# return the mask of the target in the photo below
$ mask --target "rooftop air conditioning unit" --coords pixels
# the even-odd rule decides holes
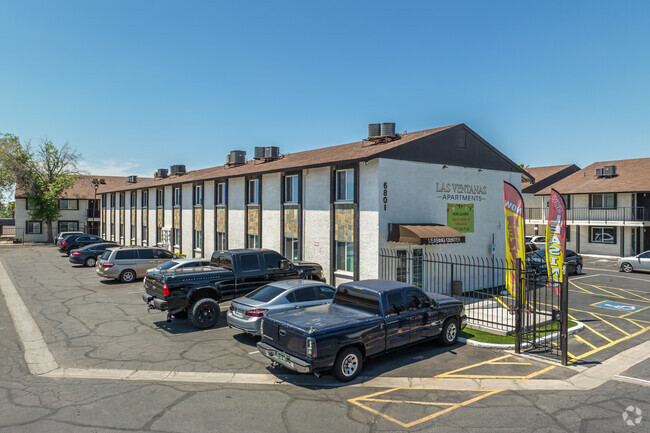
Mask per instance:
[[[378,123],[370,123],[372,124],[368,124],[368,138],[371,138],[380,136],[381,130],[381,125]]]
[[[128,176],[127,181],[129,183],[137,183],[138,181],[138,176],[136,175],[130,175],[132,176]]]
[[[245,159],[246,153],[245,151],[237,150],[232,150],[228,156],[227,154],[226,162],[231,165],[236,164],[245,164]]]
[[[603,175],[603,168],[601,167],[597,167],[599,168],[595,168],[595,176],[598,177],[602,177]]]
[[[279,147],[275,146],[269,146],[265,147],[264,157],[268,159],[275,159],[279,158]]]
[[[611,177],[616,175],[616,165],[607,165],[603,167],[603,175]]]
[[[254,150],[254,159],[258,160],[260,159],[264,159],[265,157],[265,147],[262,147],[256,146]]]
[[[172,165],[170,168],[170,173],[173,174],[182,174],[186,172],[186,166],[184,165]]]
[[[168,175],[168,169],[164,168],[159,168],[161,169],[158,169],[156,173],[157,173],[157,177],[164,178],[166,178]]]

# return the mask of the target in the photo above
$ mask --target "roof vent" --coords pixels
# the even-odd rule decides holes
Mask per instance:
[[[168,175],[168,169],[164,168],[160,168],[154,173],[155,177],[160,178],[166,178]]]
[[[177,174],[184,174],[186,171],[186,166],[184,165],[179,165],[181,164],[177,165],[172,165],[170,168],[170,172],[172,175]]]
[[[616,165],[607,165],[603,167],[603,176],[612,177],[616,175]]]
[[[138,181],[138,176],[136,175],[132,175],[127,177],[127,182],[130,183],[137,183]]]
[[[377,137],[381,135],[381,125],[377,123],[370,123],[372,124],[368,124],[368,138],[372,138]]]
[[[231,154],[226,155],[226,164],[230,166],[236,165],[240,165],[245,164],[246,151],[236,150],[234,150],[229,153]]]

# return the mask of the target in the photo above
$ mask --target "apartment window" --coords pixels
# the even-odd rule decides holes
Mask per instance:
[[[115,208],[115,204],[116,202],[115,198],[115,194],[111,194],[110,203],[111,208]]]
[[[135,209],[137,205],[137,193],[134,191],[133,190],[130,194],[130,207],[131,209]]]
[[[203,186],[202,184],[200,185],[195,185],[194,188],[194,205],[197,206],[202,206],[203,204]]]
[[[156,194],[156,206],[159,207],[163,207],[164,205],[164,189],[160,188],[162,189],[157,189]]]
[[[590,207],[593,209],[612,208],[616,208],[616,193],[604,193],[602,194],[590,194]]]
[[[29,234],[41,234],[42,232],[42,223],[39,221],[28,221],[27,224],[26,229],[26,233]]]
[[[59,232],[72,231],[77,231],[79,230],[78,225],[78,221],[59,221]]]
[[[296,238],[291,238],[285,237],[285,256],[289,259],[294,261],[299,260],[299,240]]]
[[[354,244],[351,242],[342,242],[336,241],[336,258],[337,270],[339,271],[354,272]]]
[[[130,229],[131,237],[131,241],[134,245],[135,244],[137,240],[136,237],[136,225],[132,224],[131,223]]]
[[[336,170],[336,201],[354,201],[354,169],[347,169],[345,170]]]
[[[566,236],[565,240],[566,242],[570,242],[571,241],[570,237],[571,239],[570,233],[571,235],[571,226],[567,225],[566,228]]]
[[[102,195],[101,198],[101,207],[105,209],[107,206],[107,197],[104,195]]]
[[[144,208],[148,208],[148,190],[143,190],[141,194],[141,207]]]
[[[201,250],[203,247],[202,242],[203,238],[202,234],[202,230],[195,230],[194,233],[194,239],[195,249]]]
[[[181,233],[180,228],[173,228],[173,245],[176,246],[180,246],[181,240]]]
[[[298,188],[299,184],[297,175],[291,175],[285,177],[285,203],[297,203],[299,199]]]
[[[253,235],[249,234],[248,237],[248,248],[260,248],[260,240],[259,235]]]
[[[180,187],[175,187],[173,190],[173,206],[175,207],[179,207],[181,203],[181,191]]]
[[[259,202],[259,179],[250,179],[248,182],[248,203],[246,204],[258,204]]]
[[[124,223],[120,222],[119,227],[119,234],[120,240],[123,244],[124,240],[125,231],[124,229],[125,227]]]
[[[217,231],[216,249],[219,250],[226,250],[227,248],[227,242],[226,233],[218,232]]]
[[[590,242],[597,243],[616,244],[616,227],[590,227]]]
[[[64,210],[78,210],[78,200],[62,199],[60,200],[59,201],[59,209]]]
[[[226,204],[226,183],[218,183],[217,186],[217,197],[216,204],[219,205],[225,206]]]
[[[119,206],[120,208],[124,208],[125,206],[125,193],[120,193],[119,196]]]
[[[160,244],[162,241],[162,232],[163,228],[161,227],[157,227],[156,234],[156,240],[157,244]]]

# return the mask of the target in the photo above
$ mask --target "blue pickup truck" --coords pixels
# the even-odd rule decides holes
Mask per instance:
[[[467,320],[462,302],[448,296],[426,293],[414,286],[400,282],[381,280],[365,280],[340,285],[331,304],[311,307],[283,312],[264,318],[261,329],[262,339],[257,345],[259,352],[273,361],[273,365],[280,365],[297,372],[320,374],[329,370],[339,381],[350,381],[360,373],[365,359],[429,339],[437,339],[442,345],[452,345],[456,343],[460,330],[465,326]]]

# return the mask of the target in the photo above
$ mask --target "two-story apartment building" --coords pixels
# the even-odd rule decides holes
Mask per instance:
[[[526,170],[534,180],[529,179],[525,175],[522,179],[521,191],[526,211],[526,220],[525,231],[526,235],[544,235],[546,229],[545,225],[531,223],[531,221],[538,221],[543,220],[543,211],[545,204],[543,196],[535,196],[536,193],[543,190],[564,178],[580,170],[580,168],[574,164],[567,164],[563,165],[534,167],[527,167]]]
[[[523,170],[464,124],[444,127],[402,134],[375,135],[361,141],[291,154],[266,156],[262,151],[256,159],[245,160],[235,151],[225,165],[192,171],[172,167],[174,174],[114,186],[104,191],[101,206],[101,233],[105,238],[126,244],[161,245],[188,256],[210,256],[215,249],[261,247],[276,250],[291,259],[314,261],[323,265],[326,278],[333,283],[378,277],[379,249],[389,247],[414,253],[433,252],[488,256],[493,250],[498,257],[504,257],[505,245],[503,223],[503,180],[519,186]],[[412,280],[421,280],[423,275],[413,275]]]
[[[539,198],[539,206],[526,208],[526,222],[530,225],[545,226],[548,214],[548,204],[551,187],[563,195],[567,204],[567,247],[581,253],[614,256],[632,255],[650,249],[650,162],[650,158],[607,161],[594,163],[536,192],[535,196]]]
[[[102,191],[116,183],[122,184],[126,181],[125,177],[84,175],[79,177],[73,186],[62,193],[58,201],[60,216],[58,220],[53,222],[53,235],[66,231],[80,231],[90,234],[100,235],[100,198]],[[31,218],[29,202],[22,189],[18,188],[15,194],[16,205],[15,209],[16,237],[21,239],[25,242],[47,242],[47,228],[45,223]]]

